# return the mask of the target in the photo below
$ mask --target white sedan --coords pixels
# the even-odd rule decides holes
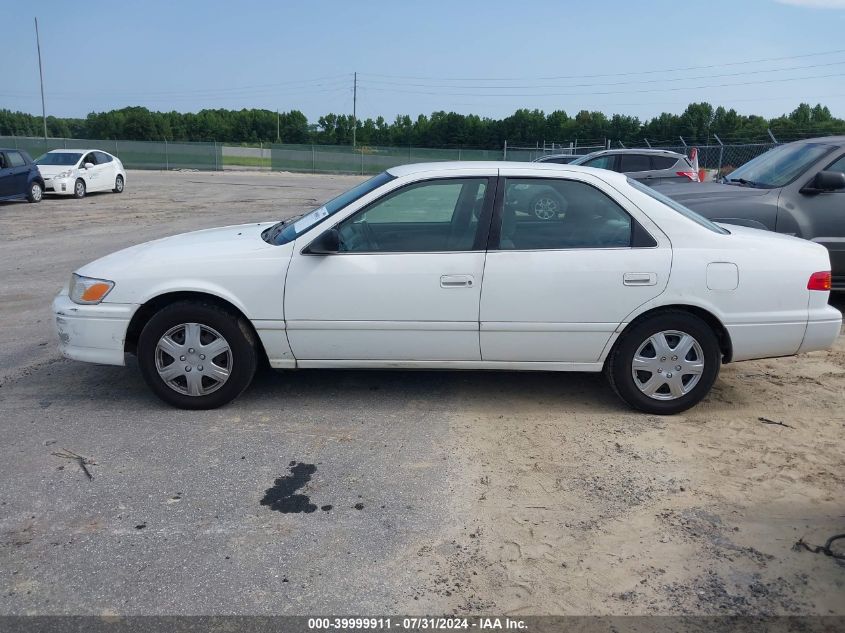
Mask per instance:
[[[77,149],[55,149],[41,156],[34,161],[38,167],[45,184],[45,192],[63,195],[72,195],[77,198],[83,198],[88,192],[107,191],[122,193],[125,187],[126,175],[123,164],[117,157],[99,150]]]
[[[164,401],[182,408],[212,408],[229,402],[247,388],[261,358],[275,368],[409,368],[531,370],[605,372],[614,390],[631,406],[651,413],[672,414],[689,408],[708,394],[722,363],[829,349],[840,332],[842,315],[829,305],[830,265],[827,249],[812,242],[750,228],[716,225],[641,184],[609,171],[563,165],[512,163],[437,163],[393,167],[303,216],[275,223],[250,224],[199,231],[141,244],[107,256],[79,269],[53,303],[61,351],[71,359],[122,366],[125,353],[135,353],[147,384]],[[531,199],[531,189],[554,190],[566,208],[554,221],[539,220],[514,201]]]

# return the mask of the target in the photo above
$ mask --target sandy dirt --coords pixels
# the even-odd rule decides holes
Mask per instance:
[[[10,456],[0,468],[0,613],[273,613],[284,612],[582,614],[845,614],[845,563],[792,547],[801,538],[816,546],[845,527],[845,337],[828,353],[726,365],[707,400],[682,416],[662,417],[633,413],[615,398],[600,376],[550,373],[318,372],[264,376],[239,400],[218,412],[174,413],[150,397],[134,369],[85,366],[58,358],[48,304],[73,268],[126,245],[192,229],[282,217],[306,210],[361,180],[355,177],[243,173],[130,173],[124,195],[0,205],[0,262],[7,293],[0,307],[0,438]],[[321,503],[345,501],[331,513],[275,514],[258,502],[290,461],[308,459],[317,469],[300,491]],[[65,444],[102,458],[93,485],[70,467],[58,472],[51,451]],[[102,402],[84,395],[86,390],[107,384],[114,397]],[[79,579],[78,568],[96,559],[98,574]],[[203,583],[194,586],[173,570],[185,566]],[[170,481],[168,469],[185,479]]]

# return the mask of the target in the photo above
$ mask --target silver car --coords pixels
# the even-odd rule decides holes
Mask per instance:
[[[629,177],[648,185],[670,183],[680,183],[699,182],[699,176],[686,156],[669,150],[647,149],[614,149],[594,152],[573,160],[570,164],[606,169],[623,173]]]

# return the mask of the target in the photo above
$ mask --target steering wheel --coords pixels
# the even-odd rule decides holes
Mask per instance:
[[[359,222],[359,226],[363,229],[363,232],[370,247],[369,250],[380,250],[380,246],[376,238],[375,234],[370,225],[364,218]]]

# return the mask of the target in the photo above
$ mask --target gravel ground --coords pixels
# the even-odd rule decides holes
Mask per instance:
[[[130,172],[125,193],[0,205],[0,266],[7,289],[0,312],[0,614],[310,614],[316,613],[705,614],[845,614],[845,564],[792,547],[800,537],[815,545],[845,530],[842,495],[845,478],[845,340],[831,352],[725,366],[710,398],[687,414],[663,418],[632,413],[616,400],[599,376],[468,372],[316,371],[263,373],[238,401],[215,412],[169,410],[147,392],[136,369],[87,365],[59,359],[49,311],[50,300],[74,268],[108,252],[156,237],[219,225],[281,218],[310,208],[361,180],[355,177],[258,173]],[[85,457],[90,480],[77,461],[53,455],[66,451]],[[760,416],[788,426],[762,423]]]

